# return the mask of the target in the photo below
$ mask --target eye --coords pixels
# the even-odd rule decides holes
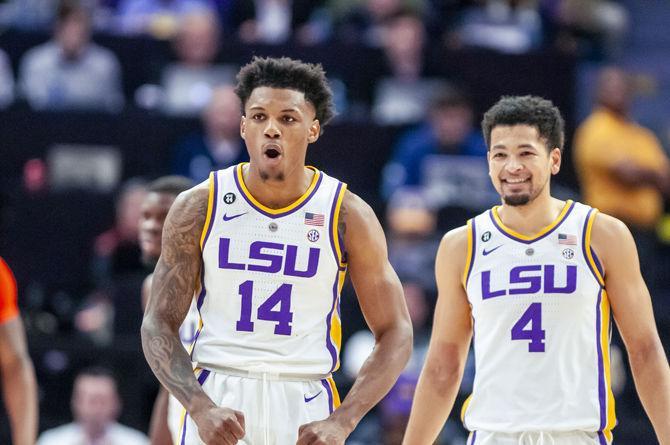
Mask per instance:
[[[497,152],[493,154],[493,158],[495,158],[502,159],[506,157],[506,154],[502,152]]]
[[[294,116],[287,115],[283,117],[283,119],[284,121],[289,123],[296,122],[296,118],[292,117]]]
[[[523,156],[530,156],[535,155],[535,153],[531,151],[524,151],[520,154]]]
[[[251,116],[252,120],[256,120],[259,121],[264,119],[265,117],[265,115],[261,113],[256,113]]]

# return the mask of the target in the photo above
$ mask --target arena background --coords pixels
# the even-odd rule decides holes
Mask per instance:
[[[158,110],[148,110],[135,105],[136,89],[155,78],[156,71],[174,58],[169,41],[141,35],[124,36],[100,29],[94,33],[95,42],[112,50],[121,62],[125,107],[117,113],[82,110],[34,111],[20,96],[0,114],[0,253],[15,271],[19,287],[20,302],[39,385],[40,407],[40,431],[70,421],[69,400],[73,375],[85,365],[102,364],[111,367],[118,376],[124,406],[121,422],[146,432],[156,384],[142,356],[138,332],[140,312],[138,288],[142,275],[127,276],[117,284],[117,320],[110,339],[98,339],[80,333],[75,325],[75,317],[95,289],[93,246],[95,238],[114,224],[114,200],[120,184],[131,177],[150,179],[170,173],[171,148],[186,135],[201,128],[198,118],[167,117]],[[612,49],[602,42],[597,34],[574,32],[576,45],[567,50],[556,43],[562,25],[545,20],[542,43],[523,54],[506,54],[486,48],[447,48],[441,34],[428,32],[427,51],[434,75],[466,86],[473,100],[477,123],[485,109],[502,95],[535,94],[551,99],[563,112],[567,125],[565,159],[561,173],[555,180],[566,195],[579,199],[579,186],[571,159],[571,140],[576,126],[591,110],[595,70],[607,64],[618,64],[636,74],[642,85],[632,113],[639,122],[655,131],[667,150],[670,134],[670,16],[670,3],[660,0],[614,2],[626,10],[628,25]],[[317,143],[308,150],[308,162],[349,184],[351,190],[368,200],[383,222],[387,204],[380,194],[381,173],[396,140],[407,125],[382,126],[373,122],[366,111],[342,112]],[[289,42],[278,44],[242,43],[232,31],[227,29],[215,62],[241,66],[254,55],[293,57],[322,64],[330,77],[339,79],[346,87],[349,102],[370,97],[383,65],[383,50],[335,38],[310,46]],[[86,186],[54,187],[50,182],[54,146],[71,145],[94,151],[100,147],[111,147],[121,160],[121,178],[108,190]],[[614,430],[617,444],[651,444],[656,442],[637,397],[627,365],[624,391],[616,397],[619,426]],[[651,283],[658,326],[667,352],[670,345],[670,287],[668,273],[670,245],[659,237],[656,253],[639,252],[662,269],[662,278]],[[0,46],[8,55],[15,76],[24,52],[50,38],[49,28],[31,29],[9,23],[0,35]],[[351,288],[346,286],[342,301],[344,340],[364,326]],[[450,1],[432,2],[449,14],[441,33],[463,9],[483,2]],[[440,220],[440,231],[461,224],[469,212],[461,211]],[[7,420],[3,413],[0,443],[9,443]],[[343,396],[350,381],[340,373],[336,376]],[[614,332],[613,343],[622,344]]]

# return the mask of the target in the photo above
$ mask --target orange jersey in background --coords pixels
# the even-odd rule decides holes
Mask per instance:
[[[19,312],[17,304],[17,285],[13,273],[5,261],[0,256],[0,323],[3,323],[17,316]]]

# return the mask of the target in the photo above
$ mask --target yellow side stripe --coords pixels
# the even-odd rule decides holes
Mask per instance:
[[[469,272],[470,267],[472,259],[473,243],[473,229],[472,225],[473,223],[470,218],[467,222],[467,246],[465,267],[464,268],[462,278],[462,283],[465,290],[467,287],[467,283]]]
[[[586,254],[588,262],[600,285],[604,287],[605,285],[604,277],[601,274],[597,266],[592,254],[591,249],[591,234],[596,215],[598,214],[598,210],[594,209],[589,218],[586,229],[585,238],[585,243],[584,250]]]
[[[603,365],[605,381],[605,386],[607,402],[607,420],[603,432],[607,439],[611,441],[612,437],[611,430],[616,426],[615,402],[611,386],[610,347],[609,343],[610,321],[610,305],[607,293],[603,288],[600,308],[601,314],[601,345],[603,360]]]
[[[468,408],[472,398],[472,394],[470,394],[465,400],[461,409],[460,418],[463,423],[467,409]]]
[[[343,261],[343,252],[341,251],[340,244],[338,228],[339,220],[340,209],[347,189],[347,185],[343,183],[336,201],[333,218],[333,223],[331,228],[332,232],[332,237],[340,267],[345,267],[346,265]]]
[[[328,377],[327,381],[331,389],[333,397],[333,401],[334,409],[337,409],[340,405],[341,403],[339,393],[337,389],[336,385],[332,377]]]

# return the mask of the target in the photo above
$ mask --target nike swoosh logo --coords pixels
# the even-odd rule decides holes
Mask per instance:
[[[229,221],[238,217],[245,215],[248,212],[245,212],[240,214],[229,216],[228,217],[225,213],[223,216],[223,221]]]
[[[307,403],[314,399],[320,395],[322,391],[319,391],[317,394],[311,397],[308,397],[304,396],[304,400],[306,404]]]
[[[482,253],[484,256],[488,255],[496,250],[501,247],[503,246],[501,245],[498,246],[493,248],[487,251],[485,248]]]

